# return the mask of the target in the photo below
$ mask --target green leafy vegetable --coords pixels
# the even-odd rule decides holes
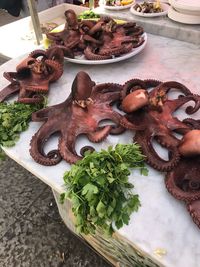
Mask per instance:
[[[78,19],[85,19],[96,18],[100,18],[100,15],[97,14],[93,11],[91,10],[87,10],[83,12],[78,16]]]
[[[110,235],[114,232],[113,223],[119,228],[128,223],[132,212],[137,211],[140,205],[140,203],[138,195],[132,193],[133,185],[127,181],[130,174],[129,168],[139,168],[142,174],[147,174],[147,170],[144,164],[144,157],[141,153],[139,145],[135,144],[131,144],[125,145],[119,144],[114,148],[110,146],[107,150],[101,150],[100,152],[86,153],[84,158],[72,166],[71,170],[64,174],[64,180],[66,187],[66,192],[61,195],[61,202],[63,202],[65,198],[70,198],[72,202],[72,209],[76,219],[77,230],[85,234],[91,233],[95,232],[96,227],[101,227],[104,232]]]
[[[0,103],[0,146],[9,147],[14,146],[19,139],[20,135],[21,132],[26,130],[28,128],[29,122],[31,119],[31,114],[39,109],[43,108],[45,104],[45,103],[35,105],[30,105],[14,102],[16,103]],[[2,158],[2,151],[0,151],[0,158]]]

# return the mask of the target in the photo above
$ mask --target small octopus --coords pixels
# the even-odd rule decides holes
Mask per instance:
[[[63,51],[58,48],[51,48],[45,51],[43,50],[36,50],[34,51],[16,67],[16,72],[4,72],[4,77],[11,83],[0,91],[0,102],[2,102],[8,98],[12,95],[18,93],[18,102],[30,104],[31,103],[38,103],[43,101],[43,97],[42,94],[46,94],[48,91],[50,83],[54,82],[60,78],[63,72],[63,66],[64,58]]]

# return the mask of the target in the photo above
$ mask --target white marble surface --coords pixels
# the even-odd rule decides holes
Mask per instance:
[[[163,174],[151,169],[148,177],[142,177],[137,173],[131,175],[130,180],[134,182],[135,186],[135,190],[140,196],[142,206],[138,213],[134,213],[128,226],[124,227],[118,232],[162,264],[167,267],[196,267],[200,266],[200,231],[192,221],[183,203],[176,200],[168,193],[165,187]],[[200,77],[199,73],[200,51],[199,47],[195,45],[148,34],[148,42],[144,50],[139,54],[134,57],[120,63],[94,66],[95,65],[78,65],[66,62],[64,75],[55,83],[51,85],[49,96],[49,105],[63,102],[66,98],[70,91],[70,87],[74,78],[78,71],[84,71],[88,72],[92,79],[98,83],[107,82],[113,82],[123,83],[132,78],[152,78],[164,81],[174,80],[183,83],[196,93],[200,93]],[[71,166],[63,161],[56,166],[48,167],[42,166],[34,162],[29,153],[29,143],[32,136],[39,127],[40,123],[32,122],[28,131],[24,132],[16,146],[5,150],[8,155],[49,185],[59,193],[63,191],[63,182],[62,178],[64,171],[69,170]],[[17,64],[22,57],[10,61],[0,67],[0,85],[2,89],[8,82],[2,77],[3,71],[14,71]],[[131,142],[132,136],[130,132],[126,135],[113,137],[109,137],[104,143],[97,146],[98,151],[102,146],[105,147],[110,143],[125,142]],[[161,249],[166,253],[161,257],[154,253],[157,249]],[[55,147],[56,139],[49,144],[49,147]]]

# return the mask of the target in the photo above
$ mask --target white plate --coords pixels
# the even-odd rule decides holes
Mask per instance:
[[[167,15],[169,7],[169,5],[164,3],[161,3],[161,7],[163,10],[163,12],[153,13],[145,13],[136,11],[134,8],[135,5],[131,7],[130,12],[134,15],[145,17],[155,17]]]
[[[133,4],[135,4],[134,0],[132,3],[127,5],[121,6],[110,6],[103,4],[101,6],[106,9],[111,10],[122,10],[130,8]]]
[[[100,60],[88,60],[83,56],[85,55],[78,56],[75,58],[71,58],[65,57],[66,61],[74,63],[81,64],[95,65],[106,64],[113,63],[125,60],[126,59],[130,58],[136,55],[143,50],[147,42],[147,35],[145,32],[142,36],[144,37],[144,41],[141,46],[137,47],[138,48],[133,48],[133,50],[131,52],[124,54],[121,56],[110,59]]]

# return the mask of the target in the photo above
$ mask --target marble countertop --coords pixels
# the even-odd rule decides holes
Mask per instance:
[[[164,175],[150,168],[149,177],[142,177],[136,172],[131,174],[130,179],[135,185],[135,191],[139,194],[142,205],[138,212],[132,215],[129,225],[122,228],[118,231],[121,234],[142,250],[160,263],[167,267],[198,267],[200,260],[200,231],[193,222],[183,203],[173,198],[167,191],[164,184]],[[70,92],[71,84],[78,71],[86,71],[96,83],[112,82],[123,83],[130,79],[135,78],[147,79],[152,78],[164,81],[174,80],[183,83],[195,93],[199,93],[200,83],[199,67],[200,57],[200,48],[196,45],[167,38],[148,34],[148,41],[144,50],[137,55],[124,61],[115,64],[99,65],[82,65],[65,62],[65,66],[64,75],[55,83],[51,85],[49,95],[49,105],[57,104],[64,101]],[[28,130],[22,133],[20,139],[15,147],[5,149],[6,153],[12,158],[47,184],[59,193],[63,192],[63,173],[70,169],[70,165],[63,161],[55,166],[48,167],[42,166],[33,161],[29,153],[29,143],[33,134],[37,131],[41,124],[36,122],[31,122]],[[125,135],[112,137],[108,137],[103,143],[96,146],[98,151],[101,147],[106,147],[111,144],[132,142],[132,133],[130,132]],[[15,71],[15,67],[24,56],[11,60],[0,67],[0,83],[2,89],[9,83],[2,77],[3,71]],[[55,148],[57,140],[52,140],[46,149]],[[165,252],[164,256],[159,256],[155,251],[160,250]],[[82,141],[77,144],[77,149],[79,149]]]
[[[171,38],[196,44],[200,46],[200,25],[192,25],[176,22],[168,18],[167,15],[158,17],[142,17],[134,15],[130,12],[130,9],[126,9],[118,11],[116,10],[108,10],[101,6],[102,7],[95,8],[94,10],[97,14],[113,16],[111,17],[130,21],[134,21],[138,23],[138,25],[142,26],[146,32],[153,34]]]

